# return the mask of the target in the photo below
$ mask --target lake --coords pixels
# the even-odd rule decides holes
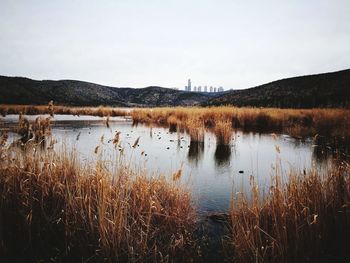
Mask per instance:
[[[290,170],[302,171],[314,168],[322,170],[332,159],[325,148],[314,144],[313,138],[297,139],[281,134],[277,135],[273,134],[245,133],[241,131],[235,131],[231,145],[225,146],[216,144],[215,136],[209,132],[205,133],[205,143],[191,143],[189,135],[185,133],[170,132],[168,128],[156,127],[149,128],[145,125],[134,125],[130,119],[122,117],[114,117],[109,119],[109,127],[107,127],[105,118],[92,116],[55,115],[52,121],[52,129],[53,137],[57,140],[56,149],[62,149],[62,144],[68,149],[75,148],[82,160],[92,162],[102,157],[115,163],[122,153],[111,143],[116,131],[120,132],[121,146],[124,150],[121,158],[136,169],[144,170],[148,173],[155,176],[162,175],[171,177],[173,173],[181,169],[182,173],[181,182],[192,189],[193,200],[197,205],[201,215],[218,212],[226,212],[229,207],[232,194],[239,192],[249,193],[251,177],[259,186],[260,192],[263,196],[268,190],[270,182],[277,170],[282,171],[283,175],[287,176]],[[15,127],[18,120],[18,115],[10,115],[1,118],[0,125],[2,130]],[[139,137],[139,142],[135,148],[131,147]],[[35,120],[36,116],[26,116],[30,120]],[[10,140],[16,137],[14,133],[10,133]],[[94,153],[98,145],[99,154]]]

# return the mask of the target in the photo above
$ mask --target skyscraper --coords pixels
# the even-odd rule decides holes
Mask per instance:
[[[217,92],[217,88],[215,86],[214,89],[214,93]]]
[[[188,84],[187,88],[188,86],[188,91],[191,91],[191,81],[192,80],[188,79]]]
[[[201,86],[198,87],[198,92],[201,92]]]
[[[214,87],[210,86],[210,92],[213,92],[213,88]]]
[[[204,92],[207,92],[207,86],[204,87]]]

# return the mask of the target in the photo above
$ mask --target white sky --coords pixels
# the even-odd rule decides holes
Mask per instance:
[[[0,75],[23,76],[38,79],[76,79],[114,86],[144,87],[151,85],[183,88],[189,77],[194,85],[222,86],[226,89],[246,88],[281,78],[350,68],[350,0],[266,0],[246,1],[224,0],[102,0],[97,1],[53,0],[34,1],[30,0],[0,0]]]

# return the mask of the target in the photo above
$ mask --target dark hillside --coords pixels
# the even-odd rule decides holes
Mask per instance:
[[[350,107],[350,69],[341,71],[329,73],[296,77],[284,79],[276,81],[249,89],[231,91],[208,101],[207,105],[227,105],[246,106],[269,107],[296,108],[331,107]]]
[[[117,106],[173,106],[177,105],[181,106],[196,105],[206,102],[210,96],[203,93],[193,93],[158,87],[150,87],[138,89],[126,88],[118,88],[100,85],[87,82],[72,80],[63,80],[55,81],[47,80],[39,81],[26,78],[16,77],[8,77],[0,76],[0,104],[31,104],[35,105],[42,104],[47,104],[48,101],[52,100],[57,104],[75,106],[96,106],[100,105]]]

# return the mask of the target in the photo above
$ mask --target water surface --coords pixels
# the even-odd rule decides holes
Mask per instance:
[[[53,136],[58,141],[56,148],[64,145],[69,149],[73,147],[78,151],[81,158],[91,162],[95,161],[101,155],[95,154],[95,149],[99,145],[99,151],[106,159],[115,160],[121,154],[111,142],[116,132],[120,131],[121,145],[124,150],[124,159],[138,169],[144,169],[153,174],[162,174],[169,177],[178,170],[182,169],[182,181],[192,189],[193,199],[198,205],[199,211],[203,214],[210,212],[224,212],[228,210],[232,193],[241,192],[249,193],[251,177],[257,182],[263,195],[267,190],[271,179],[278,168],[286,176],[291,169],[304,171],[310,169],[312,165],[320,169],[328,162],[328,158],[320,158],[319,153],[311,138],[302,140],[283,135],[235,132],[230,146],[216,145],[215,136],[206,131],[204,143],[191,143],[189,136],[185,133],[172,132],[164,128],[150,128],[144,125],[134,126],[130,119],[119,117],[110,118],[108,127],[104,118],[93,116],[54,115],[53,124]],[[18,120],[18,115],[9,115],[0,120],[1,130],[15,127]],[[138,145],[134,148],[132,146],[139,137]],[[37,116],[28,116],[33,121]]]

